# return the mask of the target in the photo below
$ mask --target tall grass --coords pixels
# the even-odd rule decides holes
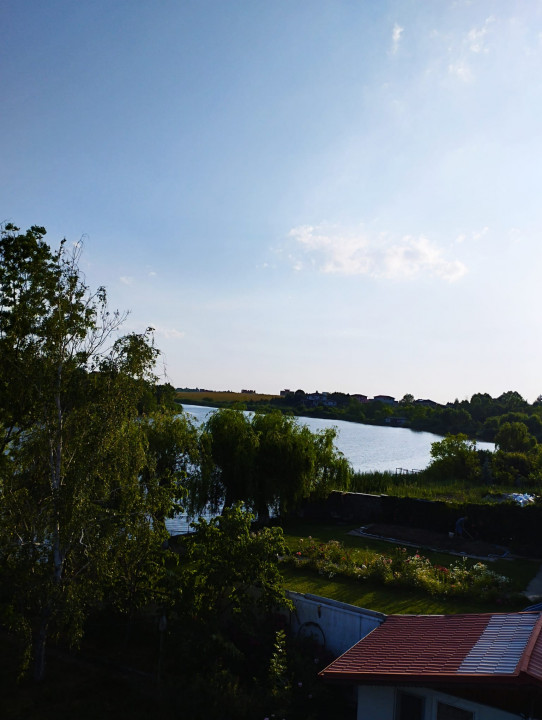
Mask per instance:
[[[390,472],[373,472],[367,473],[357,472],[352,475],[350,482],[350,492],[393,495],[399,497],[408,497],[431,500],[442,500],[460,503],[488,503],[494,501],[496,496],[504,493],[517,491],[517,488],[493,487],[483,484],[475,486],[469,485],[463,480],[445,480],[437,481],[431,480],[424,472],[409,474],[397,474]]]

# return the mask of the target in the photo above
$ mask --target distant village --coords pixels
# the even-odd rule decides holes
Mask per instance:
[[[356,400],[360,403],[379,402],[389,405],[407,404],[406,398],[408,398],[408,404],[420,405],[430,407],[437,407],[439,404],[429,399],[415,399],[410,396],[405,396],[402,401],[397,401],[395,397],[387,395],[377,395],[371,398],[363,394],[348,394],[337,392],[322,392],[306,393],[302,390],[291,391],[290,389],[285,389],[280,391],[280,396],[285,398],[291,395],[303,399],[304,403],[307,407],[315,407],[319,406],[332,407],[336,407],[342,404],[345,399],[352,399]]]
[[[301,402],[307,407],[342,407],[352,399],[362,404],[377,402],[392,406],[399,405],[415,405],[435,408],[441,405],[430,399],[416,399],[411,395],[405,395],[400,401],[392,396],[383,394],[372,397],[358,393],[350,394],[337,391],[331,391],[307,393],[301,389],[294,390],[288,389],[282,389],[278,395],[284,399],[289,398],[297,402]],[[235,391],[229,390],[218,391],[207,388],[185,388],[176,388],[176,392],[195,392],[202,393],[206,392],[213,393],[217,392],[235,395],[240,394]],[[243,388],[239,393],[245,395],[260,395],[256,390]]]

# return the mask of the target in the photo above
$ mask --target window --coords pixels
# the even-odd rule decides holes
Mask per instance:
[[[397,694],[396,709],[396,720],[425,720],[425,698],[415,695],[401,692]]]
[[[437,707],[437,720],[474,720],[474,713],[442,702],[438,702]]]

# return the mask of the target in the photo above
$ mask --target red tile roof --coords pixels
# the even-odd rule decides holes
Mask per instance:
[[[327,667],[321,674],[325,679],[353,681],[357,683],[398,682],[450,682],[510,680],[542,683],[542,613],[536,612],[519,613],[479,614],[444,616],[388,616],[382,624]]]

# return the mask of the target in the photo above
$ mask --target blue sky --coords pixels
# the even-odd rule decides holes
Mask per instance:
[[[91,286],[106,285],[112,307],[131,310],[126,330],[154,327],[167,379],[176,386],[276,392],[283,388],[432,398],[440,402],[516,390],[532,403],[542,391],[540,322],[542,250],[542,3],[505,0],[404,1],[320,0],[5,0],[1,2],[0,80],[3,93],[0,117],[0,219],[20,226],[45,225],[53,247],[63,238],[86,243],[81,265]]]

